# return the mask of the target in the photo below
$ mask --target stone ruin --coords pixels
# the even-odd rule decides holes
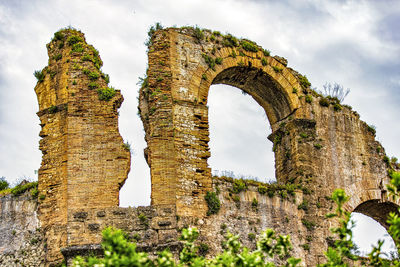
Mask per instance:
[[[286,59],[274,56],[251,41],[215,32],[184,27],[157,30],[151,38],[148,53],[148,69],[139,94],[139,112],[144,126],[147,145],[144,154],[151,171],[151,205],[147,207],[127,208],[119,207],[119,190],[124,183],[130,169],[130,153],[118,131],[118,110],[123,100],[120,91],[108,86],[108,75],[101,72],[102,62],[96,49],[86,43],[83,33],[68,28],[57,33],[48,45],[49,64],[39,74],[35,90],[39,104],[38,115],[41,121],[40,148],[43,154],[38,183],[39,197],[5,195],[0,198],[0,266],[55,266],[64,260],[89,253],[101,253],[101,230],[108,225],[121,228],[137,241],[139,249],[151,253],[168,248],[175,253],[180,250],[179,230],[190,225],[198,227],[200,234],[199,241],[208,245],[210,257],[220,251],[224,233],[228,230],[241,236],[242,243],[254,249],[254,237],[267,227],[291,236],[294,256],[301,257],[308,267],[324,261],[323,252],[327,249],[332,221],[327,221],[324,216],[334,207],[329,197],[334,189],[342,187],[351,198],[346,205],[346,210],[359,212],[371,217],[387,228],[386,218],[389,212],[396,211],[398,204],[391,201],[386,194],[385,186],[389,181],[387,168],[392,168],[380,143],[375,141],[375,131],[359,118],[358,114],[334,99],[321,96],[312,90],[306,77],[288,67]],[[251,181],[244,181],[245,188],[234,188],[241,182],[225,177],[212,177],[207,161],[210,156],[207,98],[211,84],[227,84],[238,88],[252,96],[265,111],[273,132],[269,137],[274,146],[277,186]],[[221,203],[221,209],[215,214],[209,214],[205,194],[212,191],[216,192]]]

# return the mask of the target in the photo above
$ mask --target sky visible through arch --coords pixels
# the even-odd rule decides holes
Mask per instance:
[[[70,25],[82,30],[86,35],[87,41],[98,49],[104,62],[103,71],[111,76],[111,85],[122,90],[125,100],[120,110],[120,131],[124,139],[132,144],[133,151],[131,173],[121,193],[121,203],[125,206],[148,205],[150,195],[149,170],[143,158],[144,138],[143,126],[137,115],[138,78],[145,73],[147,58],[144,44],[149,26],[159,21],[166,26],[197,25],[253,40],[276,55],[287,58],[291,67],[308,77],[314,87],[321,89],[324,82],[337,82],[352,90],[344,103],[351,105],[361,115],[361,119],[377,127],[377,138],[384,146],[389,156],[400,156],[400,125],[398,121],[400,113],[400,27],[400,3],[396,1],[356,1],[336,0],[332,1],[304,0],[293,1],[229,0],[218,1],[214,0],[140,0],[134,1],[86,0],[0,0],[0,175],[12,182],[28,177],[36,178],[35,170],[40,167],[41,153],[38,149],[39,120],[35,113],[39,110],[33,88],[37,82],[32,74],[34,70],[40,69],[47,65],[47,52],[45,46],[57,30]],[[234,158],[242,153],[229,150],[214,152],[225,158]],[[242,173],[258,176],[265,171],[260,167],[255,167],[254,171]],[[225,162],[211,158],[210,163],[221,169]],[[218,103],[223,100],[218,95],[211,100]],[[244,107],[244,113],[251,111],[252,107]],[[265,124],[261,124],[261,132],[265,131]],[[215,120],[226,120],[226,116]],[[222,131],[221,135],[230,135]]]

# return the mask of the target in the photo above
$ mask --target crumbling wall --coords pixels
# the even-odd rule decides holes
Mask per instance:
[[[20,196],[14,196],[10,194],[0,197],[0,266],[44,266],[45,261],[46,243],[44,239],[44,234],[41,228],[37,213],[38,202],[36,197],[32,197],[30,193],[28,192]]]
[[[37,74],[38,82],[35,88],[39,104],[39,110],[38,115],[42,125],[40,147],[43,154],[42,162],[39,172],[39,193],[42,199],[39,208],[39,217],[49,245],[47,256],[48,262],[54,262],[63,259],[59,249],[75,243],[74,231],[68,228],[68,215],[71,209],[84,208],[105,208],[119,205],[119,190],[124,183],[130,167],[130,155],[129,148],[125,147],[118,130],[118,110],[123,100],[120,91],[108,86],[109,76],[101,72],[102,62],[96,49],[86,43],[84,36],[81,32],[71,29],[65,29],[56,33],[52,41],[47,45],[49,57],[49,65]],[[87,243],[82,238],[79,243]]]
[[[146,134],[147,147],[144,152],[151,171],[152,188],[151,207],[118,208],[118,194],[129,170],[130,154],[118,131],[118,109],[122,102],[120,91],[108,87],[108,76],[100,71],[102,63],[97,51],[86,42],[82,33],[69,29],[59,31],[48,45],[49,65],[36,75],[39,81],[35,88],[38,97],[40,118],[42,126],[40,148],[44,154],[39,172],[39,219],[42,230],[33,235],[44,235],[42,244],[47,244],[46,265],[58,264],[64,257],[70,259],[76,255],[94,252],[101,253],[101,230],[108,225],[123,229],[139,243],[139,249],[153,253],[159,249],[170,248],[177,254],[181,245],[178,240],[179,230],[184,227],[197,226],[201,233],[199,241],[209,246],[208,257],[221,250],[220,243],[226,230],[240,234],[245,246],[254,247],[254,240],[265,228],[270,227],[283,234],[290,234],[293,241],[293,256],[301,257],[309,267],[323,262],[330,235],[329,228],[336,222],[325,219],[325,215],[335,207],[329,197],[334,189],[343,188],[351,197],[345,208],[350,211],[358,211],[373,217],[386,227],[385,218],[388,212],[395,210],[399,203],[389,201],[385,188],[389,179],[387,170],[394,167],[388,161],[383,148],[374,138],[374,130],[359,119],[358,114],[334,99],[324,97],[313,91],[307,78],[288,67],[286,59],[276,56],[272,57],[268,51],[248,40],[205,30],[183,27],[155,31],[149,42],[149,66],[139,94],[139,110]],[[272,129],[269,138],[274,145],[277,186],[248,181],[241,190],[234,189],[235,181],[228,178],[213,178],[207,161],[210,156],[207,101],[210,85],[219,83],[228,84],[239,88],[253,97],[265,111]],[[215,214],[206,214],[209,208],[204,198],[209,191],[215,191],[221,203],[221,209]],[[2,214],[13,210],[21,217],[35,218],[33,205],[26,215],[23,210],[2,205]],[[11,221],[3,221],[0,225],[7,234],[0,241],[15,240],[9,233]],[[22,253],[21,245],[11,245],[11,253]],[[0,259],[11,256],[2,252]],[[2,202],[9,203],[16,201],[9,199]]]
[[[246,39],[237,39],[231,35],[195,28],[186,27],[159,30],[152,36],[149,48],[149,68],[147,72],[147,82],[141,88],[139,106],[148,144],[148,162],[160,161],[159,153],[168,158],[172,167],[175,160],[176,173],[167,172],[171,168],[159,163],[155,169],[150,163],[153,179],[159,181],[158,175],[168,182],[168,187],[177,189],[172,193],[176,200],[177,216],[195,217],[210,221],[210,225],[217,225],[216,221],[223,220],[230,216],[223,212],[217,216],[205,217],[207,209],[203,200],[207,191],[211,191],[212,177],[207,161],[210,156],[208,144],[209,139],[207,102],[209,89],[212,84],[226,84],[237,87],[254,98],[265,111],[272,129],[269,139],[274,143],[276,178],[279,184],[292,184],[305,189],[310,194],[304,195],[302,210],[295,209],[297,224],[308,227],[298,227],[292,236],[296,243],[298,256],[306,255],[305,264],[314,265],[323,261],[332,222],[326,221],[325,216],[333,207],[329,197],[335,188],[343,188],[351,198],[346,207],[350,211],[360,211],[375,218],[387,227],[383,219],[390,210],[394,210],[398,203],[390,203],[385,188],[389,180],[387,169],[393,167],[385,161],[384,148],[375,140],[373,129],[359,119],[358,114],[340,103],[337,99],[324,97],[313,91],[307,78],[287,66],[287,60],[281,57],[271,56],[269,51]],[[272,225],[281,225],[284,232],[291,232],[292,225],[285,226],[284,218],[275,216],[272,210],[264,210],[265,216],[273,221]],[[154,183],[152,189],[152,201],[156,203],[163,198],[164,183]],[[157,116],[161,113],[170,119],[166,131],[151,131],[165,125]],[[171,72],[172,77],[165,84],[160,65]],[[171,139],[157,138],[172,128],[173,134]],[[204,233],[210,232],[215,233],[215,229],[206,227]],[[369,201],[383,205],[361,205]],[[244,213],[245,220],[251,220],[251,214]],[[163,62],[161,55],[166,55],[169,59]],[[236,220],[232,225],[242,225]],[[300,249],[305,239],[308,243]],[[160,102],[163,108],[159,112]]]

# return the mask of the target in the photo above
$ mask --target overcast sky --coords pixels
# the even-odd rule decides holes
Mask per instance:
[[[321,89],[324,82],[337,82],[352,90],[344,102],[352,106],[361,115],[361,119],[377,127],[377,138],[384,146],[389,156],[400,156],[400,125],[398,121],[400,111],[400,30],[400,1],[314,1],[210,0],[140,0],[136,1],[28,0],[0,0],[0,174],[12,183],[25,177],[37,178],[35,172],[40,167],[41,153],[38,148],[39,119],[36,115],[38,106],[34,88],[36,81],[32,73],[48,64],[46,45],[57,30],[70,25],[84,32],[88,43],[93,44],[99,51],[104,62],[103,71],[111,75],[111,85],[122,90],[125,100],[120,110],[120,131],[123,138],[131,143],[133,148],[132,167],[127,181],[121,192],[121,206],[149,205],[150,185],[149,170],[143,158],[144,134],[142,124],[137,115],[138,77],[143,76],[147,62],[146,48],[144,44],[148,28],[158,20],[165,26],[196,25],[250,39],[277,55],[287,58],[291,67],[308,77],[314,87]],[[274,165],[270,142],[266,138],[271,131],[263,110],[248,96],[243,96],[237,88],[219,85],[212,86],[209,99],[210,113],[211,156],[209,163],[214,171],[232,170],[237,174],[257,177],[263,181],[274,179]],[[374,228],[376,235],[383,235]]]

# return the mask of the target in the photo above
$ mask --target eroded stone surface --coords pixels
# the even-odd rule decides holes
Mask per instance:
[[[39,104],[39,115],[42,125],[40,147],[43,154],[42,162],[39,172],[39,193],[42,198],[39,209],[39,216],[49,244],[47,258],[50,263],[62,259],[60,248],[70,245],[75,245],[76,238],[73,231],[69,231],[68,222],[69,209],[85,209],[118,206],[119,202],[119,191],[127,176],[130,166],[130,152],[125,148],[118,130],[118,109],[123,100],[119,90],[113,91],[115,95],[108,100],[100,100],[99,89],[108,88],[107,76],[103,74],[100,69],[102,63],[97,50],[87,44],[82,33],[68,29],[59,32],[48,45],[49,64],[42,72],[44,76],[43,81],[39,81],[35,88]],[[82,236],[78,244],[92,242],[89,239],[85,241],[86,236]]]
[[[200,230],[199,242],[209,245],[208,257],[220,252],[224,233],[228,230],[241,235],[242,242],[252,249],[255,245],[254,240],[265,228],[270,227],[282,234],[290,234],[294,245],[293,256],[301,257],[309,267],[323,262],[331,227],[335,222],[324,218],[334,207],[329,197],[334,189],[342,187],[351,198],[344,208],[350,211],[361,212],[372,217],[386,227],[385,215],[399,206],[388,199],[385,187],[389,180],[387,169],[395,167],[385,163],[385,153],[368,125],[360,120],[357,113],[333,100],[328,105],[320,103],[322,97],[312,91],[306,78],[290,68],[286,59],[271,55],[252,42],[246,50],[241,41],[209,31],[203,31],[203,38],[197,38],[194,29],[188,28],[159,30],[153,35],[149,49],[149,68],[139,96],[139,111],[145,128],[147,145],[145,156],[150,167],[152,183],[151,207],[118,208],[118,193],[129,171],[130,154],[124,147],[118,131],[117,110],[123,100],[118,90],[109,101],[100,100],[93,82],[100,88],[107,87],[106,76],[100,74],[101,61],[96,51],[86,44],[82,33],[71,30],[64,31],[49,44],[49,66],[44,69],[45,77],[36,87],[40,109],[38,113],[42,126],[40,148],[43,152],[42,166],[39,171],[39,217],[47,246],[47,264],[58,263],[62,258],[61,251],[68,261],[75,255],[93,252],[100,253],[101,231],[108,225],[125,230],[133,240],[137,240],[139,249],[154,255],[156,251],[168,248],[176,254],[182,246],[177,238],[182,227],[195,226]],[[251,95],[266,112],[272,129],[269,139],[274,143],[276,176],[278,183],[291,190],[266,193],[260,189],[260,183],[249,182],[245,191],[235,193],[231,179],[212,178],[207,161],[210,156],[207,102],[209,87],[218,83],[233,85]],[[206,216],[208,208],[204,198],[207,191],[216,191],[221,204],[221,210],[216,214]],[[83,50],[68,41],[72,34],[80,38]],[[24,218],[23,209],[16,209],[17,217]],[[9,231],[9,221],[0,226]],[[7,212],[7,207],[2,204],[1,212]],[[95,78],[91,72],[99,72],[99,77]],[[21,252],[16,245],[12,250]],[[1,238],[0,247],[5,248]],[[34,213],[34,206],[28,210]]]

